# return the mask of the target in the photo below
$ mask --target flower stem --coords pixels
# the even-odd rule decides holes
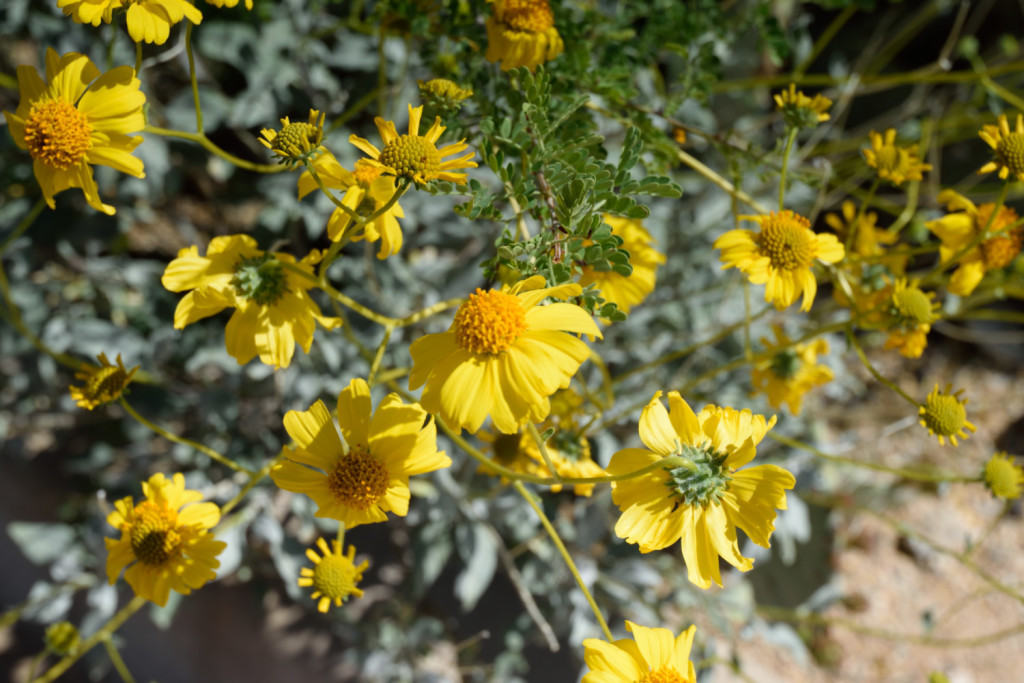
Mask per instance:
[[[192,46],[192,40],[193,24],[189,21],[186,25],[185,40],[185,47],[189,69],[190,81],[194,104],[197,131],[200,135],[204,135],[204,128],[203,117],[198,90],[197,79],[197,74]]]
[[[578,571],[572,558],[561,539],[557,531],[547,517],[538,503],[536,497],[526,489],[522,482],[516,480],[514,487],[533,509],[572,574],[589,605],[598,623],[608,642],[613,642],[614,638],[597,604]]]
[[[126,398],[122,394],[119,401],[128,414],[141,424],[157,434],[173,442],[189,446],[203,453],[215,461],[235,471],[252,474],[252,471],[213,449],[205,445],[180,436],[152,422],[141,415],[127,402]]]
[[[249,480],[235,496],[221,507],[221,518],[224,519],[228,512],[234,508],[261,480],[269,474],[273,466],[283,459],[283,454],[279,454],[258,471],[250,474]]]
[[[114,667],[122,679],[126,683],[135,683],[135,680],[125,663],[111,637],[109,636],[103,639],[103,644]]]
[[[261,173],[278,173],[289,169],[285,165],[261,164],[247,161],[231,154],[220,148],[202,133],[193,133],[158,127],[150,125],[146,125],[143,130],[144,133],[179,139],[187,140],[198,144],[211,153],[221,158],[235,166],[249,171]]]
[[[367,380],[367,384],[371,387],[373,386],[383,358],[384,352],[390,339],[394,326],[387,325],[382,339],[377,349],[370,367]]]
[[[49,683],[57,678],[73,665],[76,661],[101,642],[108,639],[121,625],[147,602],[143,597],[135,596],[132,600],[108,620],[106,624],[90,637],[82,642],[76,651],[64,657],[41,676],[33,680],[32,683]]]
[[[46,204],[44,199],[40,198],[15,228],[11,231],[0,245],[0,255],[31,226],[42,211]]]
[[[785,208],[784,201],[788,164],[792,148],[799,130],[796,126],[789,129],[783,153],[779,184],[779,212]]]
[[[862,363],[876,379],[897,393],[916,408],[921,407],[921,404],[904,391],[894,382],[886,378],[871,364],[855,336],[852,325],[847,327],[846,334],[848,341],[855,351]]]

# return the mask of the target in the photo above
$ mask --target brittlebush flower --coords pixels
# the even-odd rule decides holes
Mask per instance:
[[[125,367],[120,353],[116,358],[117,364],[113,365],[102,351],[97,357],[101,364],[100,366],[84,365],[74,376],[85,383],[81,386],[69,386],[70,395],[79,407],[91,410],[98,406],[118,399],[122,394],[139,368],[138,365],[129,370]]]
[[[115,510],[106,517],[109,524],[121,531],[121,539],[105,538],[108,554],[106,568],[108,583],[113,584],[126,566],[125,578],[136,594],[161,606],[165,606],[171,589],[185,595],[214,579],[219,562],[216,557],[227,544],[216,540],[209,531],[220,519],[219,507],[213,503],[201,502],[203,495],[198,491],[186,489],[184,475],[175,473],[170,481],[160,472],[141,485],[146,499],[135,505],[131,496],[115,501]]]
[[[512,470],[543,477],[589,478],[605,476],[605,471],[593,460],[590,443],[580,428],[578,408],[582,405],[582,398],[570,389],[558,391],[551,399],[552,410],[548,418],[536,428],[541,435],[550,429],[556,430],[545,442],[545,450],[555,471],[550,470],[532,434],[525,431],[515,434],[493,433],[482,430],[477,437],[489,444],[495,460],[501,465]],[[592,494],[595,484],[577,484],[572,487],[575,494],[588,497]],[[562,490],[562,484],[552,484],[550,490],[556,493]],[[479,470],[491,473],[484,464]]]
[[[448,332],[423,336],[410,346],[413,364],[409,380],[410,390],[425,385],[420,403],[430,412],[440,415],[450,427],[476,432],[489,414],[496,429],[506,434],[515,433],[525,421],[540,422],[550,413],[549,397],[561,388],[567,388],[572,377],[591,352],[585,343],[571,333],[601,338],[600,331],[590,315],[578,305],[561,302],[537,306],[547,298],[564,299],[581,294],[582,289],[576,282],[546,288],[543,276],[535,276],[499,290],[477,290],[460,307]]]
[[[485,57],[489,62],[500,62],[502,71],[524,66],[532,71],[538,65],[556,58],[564,50],[564,44],[554,24],[554,17],[548,0],[490,0],[493,4],[493,13],[486,21],[485,26],[487,33],[488,45]]]
[[[657,267],[665,262],[665,255],[659,252],[651,245],[655,242],[639,220],[606,215],[602,218],[612,229],[612,234],[623,239],[621,248],[629,252],[629,261],[633,271],[628,277],[611,270],[607,271],[598,271],[588,266],[584,268],[579,280],[582,287],[592,283],[599,289],[603,298],[616,304],[621,311],[628,313],[632,307],[642,302],[655,288]]]
[[[204,0],[209,4],[211,4],[217,7],[225,7],[232,8],[238,5],[240,0]],[[244,0],[244,5],[246,10],[251,10],[253,7],[253,0]]]
[[[879,256],[885,253],[885,247],[890,246],[898,241],[898,234],[876,226],[877,213],[873,211],[866,211],[859,216],[853,201],[843,201],[840,214],[829,212],[825,217],[825,222],[836,231],[839,240],[845,243],[850,231],[854,232],[852,247],[853,253],[863,257]],[[878,260],[886,265],[894,272],[901,272],[907,257],[897,257]]]
[[[792,474],[776,465],[761,465],[739,470],[756,456],[756,446],[777,420],[731,408],[707,405],[696,415],[678,392],[669,392],[669,411],[664,408],[658,391],[644,409],[639,422],[639,436],[646,448],[627,448],[614,454],[606,470],[613,475],[624,475],[666,460],[666,466],[633,478],[613,483],[612,499],[622,513],[615,526],[615,535],[637,545],[642,554],[667,547],[680,540],[689,580],[704,589],[715,583],[722,586],[719,557],[743,572],[752,568],[754,561],[739,552],[736,528],[741,528],[754,543],[769,548],[777,509],[786,509],[785,491],[796,484]]]
[[[1024,488],[1024,469],[1016,464],[1013,457],[1004,452],[996,452],[987,462],[983,472],[984,482],[994,496],[1008,500],[1019,498]]]
[[[160,44],[165,43],[169,36],[170,27],[186,18],[196,25],[202,22],[202,14],[189,0],[57,0],[57,6],[79,23],[88,23],[96,27],[102,22],[110,24],[114,11],[126,6],[126,19],[128,31],[133,41]]]
[[[338,395],[337,416],[344,442],[340,439],[331,414],[323,402],[318,401],[305,411],[289,411],[284,418],[284,426],[296,447],[284,449],[285,459],[271,470],[271,478],[282,489],[307,495],[319,506],[314,516],[340,520],[348,528],[387,520],[387,511],[403,517],[407,514],[410,498],[409,477],[451,466],[451,461],[445,453],[436,449],[436,426],[419,404],[405,404],[397,394],[389,394],[373,412],[369,387],[363,379],[356,378]]]
[[[999,178],[1005,180],[1012,174],[1016,180],[1024,180],[1024,118],[1021,114],[1017,115],[1015,129],[1011,132],[1006,115],[1000,114],[997,125],[990,124],[983,126],[978,135],[992,148],[994,159],[981,167],[977,173],[982,174],[997,170]]]
[[[869,166],[876,169],[879,178],[887,180],[897,187],[907,180],[919,181],[923,178],[922,173],[931,170],[931,164],[922,163],[918,153],[917,145],[901,147],[895,145],[896,130],[890,128],[885,132],[884,136],[874,131],[869,132],[871,147],[861,149]]]
[[[817,363],[817,355],[829,353],[827,340],[820,338],[806,344],[793,344],[780,325],[773,325],[776,340],[773,345],[766,337],[761,340],[766,347],[765,353],[770,355],[763,361],[758,362],[752,369],[753,394],[766,394],[770,405],[777,410],[784,403],[788,404],[790,410],[795,416],[800,414],[803,395],[815,387],[825,384],[833,379],[831,368]]]
[[[723,269],[736,267],[744,273],[752,284],[766,284],[765,298],[779,310],[789,306],[802,294],[801,312],[810,310],[817,291],[817,282],[811,268],[815,258],[829,264],[842,260],[845,254],[843,246],[833,234],[815,234],[807,219],[789,210],[761,216],[739,216],[743,219],[760,223],[760,232],[738,229],[729,231],[715,240],[714,247],[722,250]]]
[[[689,658],[697,626],[691,626],[676,637],[669,629],[645,627],[626,620],[626,629],[633,635],[632,639],[620,639],[612,643],[593,638],[583,640],[585,662],[590,671],[583,676],[581,683],[697,683],[695,668]]]
[[[289,117],[280,118],[281,127],[280,131],[265,128],[261,130],[259,141],[278,158],[278,162],[290,168],[314,160],[326,151],[322,144],[324,133],[325,114],[311,108],[306,122],[291,122]]]
[[[959,397],[963,390],[951,391],[952,386],[948,383],[944,390],[940,392],[937,382],[932,392],[928,395],[924,404],[919,407],[920,418],[919,423],[933,435],[937,437],[940,445],[944,445],[947,438],[954,447],[958,445],[958,437],[962,439],[968,438],[967,430],[972,432],[976,430],[975,426],[967,420],[965,405],[968,399]]]
[[[140,82],[132,68],[124,65],[102,74],[92,61],[83,54],[70,53],[60,56],[52,49],[46,49],[45,82],[32,66],[19,66],[17,70],[20,99],[16,112],[3,111],[10,133],[19,149],[28,150],[33,159],[33,171],[48,207],[55,208],[54,195],[73,187],[81,188],[89,206],[108,215],[115,214],[115,208],[101,201],[91,165],[105,165],[135,177],[144,178],[143,162],[130,154],[143,139],[128,134],[145,128],[145,119],[142,109],[146,97],[140,90]]]
[[[313,162],[313,166],[325,188],[344,191],[341,203],[364,218],[372,215],[390,201],[396,193],[395,177],[382,175],[382,168],[361,160],[356,162],[354,173],[344,169],[330,152],[326,152]],[[351,241],[381,241],[377,259],[384,259],[399,252],[403,243],[403,235],[398,219],[404,217],[404,211],[396,200],[386,211],[372,220],[362,225],[360,229],[347,236]],[[335,208],[327,222],[328,237],[333,241],[339,241],[353,221],[349,213],[340,208]],[[317,182],[309,171],[304,171],[298,181],[298,197],[301,199],[318,188]]]
[[[778,109],[782,112],[787,124],[792,127],[801,128],[814,127],[819,123],[830,120],[828,111],[832,103],[830,99],[820,94],[815,94],[813,98],[796,89],[796,85],[791,83],[788,89],[774,95],[773,98]]]
[[[297,581],[298,587],[312,587],[311,599],[318,600],[317,608],[320,613],[327,613],[332,603],[339,608],[349,596],[362,597],[363,591],[356,586],[362,578],[362,574],[369,565],[368,560],[356,565],[354,561],[356,550],[354,546],[350,545],[346,554],[342,555],[341,544],[335,539],[330,548],[324,538],[318,538],[316,544],[321,554],[310,548],[306,550],[306,556],[314,564],[313,568],[303,567],[300,571],[300,576]]]
[[[235,310],[225,329],[227,352],[243,365],[258,355],[262,362],[277,369],[289,366],[297,343],[308,354],[312,344],[316,323],[330,330],[341,324],[341,319],[323,316],[307,291],[313,286],[313,267],[323,256],[315,250],[298,262],[289,254],[258,250],[256,240],[247,235],[218,236],[211,241],[205,256],[200,256],[197,246],[183,248],[165,270],[161,282],[166,289],[175,292],[190,290],[178,303],[174,316],[174,328],[180,329],[232,306]],[[309,279],[284,268],[283,264],[289,264],[309,274]]]
[[[425,81],[419,80],[417,83],[421,98],[427,106],[446,113],[454,113],[461,108],[462,102],[473,95],[473,91],[461,87],[451,80],[443,78],[436,78]]]
[[[949,291],[960,296],[970,295],[982,280],[986,272],[1003,268],[1010,264],[1020,252],[1024,237],[1024,226],[1011,227],[1018,219],[1018,215],[1012,207],[1002,206],[993,219],[992,213],[996,206],[992,203],[976,205],[969,199],[952,190],[945,190],[939,193],[939,201],[945,204],[950,212],[945,217],[926,222],[925,226],[941,240],[940,261],[946,264],[981,235],[985,231],[991,235],[978,246],[972,248],[960,257],[959,264],[950,278],[948,285]]]
[[[904,278],[899,278],[894,283],[891,289],[889,317],[890,321],[889,334],[884,348],[896,348],[904,356],[910,358],[919,358],[927,344],[927,335],[930,331],[931,323],[938,319],[939,304],[934,300],[935,292],[925,292],[919,288],[917,280],[909,282]]]
[[[464,140],[437,149],[436,144],[446,129],[438,116],[425,135],[421,136],[419,132],[423,106],[413,107],[408,106],[409,116],[408,135],[398,135],[394,122],[375,117],[374,121],[384,144],[383,149],[379,149],[367,140],[353,134],[349,138],[349,142],[371,157],[367,162],[380,168],[388,174],[421,184],[434,179],[449,181],[458,184],[465,184],[467,175],[463,173],[452,173],[454,169],[474,168],[478,165],[470,159],[475,155],[472,151],[453,159],[443,160],[446,156],[463,152],[468,146]]]

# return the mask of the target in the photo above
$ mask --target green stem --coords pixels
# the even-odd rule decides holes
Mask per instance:
[[[816,40],[810,52],[804,60],[798,65],[794,71],[794,76],[798,77],[802,76],[820,54],[857,10],[856,5],[849,5],[838,15],[833,20],[826,29]]]
[[[551,459],[544,441],[532,422],[527,422],[526,427],[529,434],[536,444],[549,473],[556,478],[559,475]]]
[[[119,401],[128,414],[141,424],[157,434],[173,442],[188,446],[203,453],[215,461],[235,471],[252,474],[252,471],[213,449],[205,445],[180,436],[152,422],[141,415],[127,402],[126,398],[122,394]]]
[[[344,551],[344,540],[345,536],[346,528],[345,522],[339,520],[338,527],[338,532],[337,530],[336,540],[340,548]]]
[[[784,149],[779,184],[779,212],[785,208],[784,203],[784,199],[786,187],[786,181],[789,159],[793,145],[799,130],[798,128],[792,127],[789,131]]]
[[[199,134],[204,134],[204,127],[203,118],[198,89],[197,78],[197,74],[192,46],[192,38],[193,24],[187,21],[185,36],[185,48],[188,62],[191,88],[194,102],[194,106],[196,118],[196,129]]]
[[[103,641],[104,646],[115,669],[125,683],[135,683],[135,680],[122,658],[118,650],[111,637],[107,637]]]
[[[11,244],[16,240],[31,226],[41,213],[46,204],[44,199],[40,198],[18,224],[9,234],[0,245],[0,255],[2,255]]]
[[[855,351],[862,363],[876,379],[894,391],[916,408],[920,408],[921,404],[904,391],[894,382],[885,377],[871,364],[855,336],[852,324],[846,329],[846,335],[849,342]]]
[[[28,341],[39,351],[47,355],[60,364],[74,370],[82,369],[83,363],[75,358],[51,349],[25,325],[19,308],[13,300],[6,274],[0,260],[0,293],[6,308],[6,312],[0,310],[0,316],[6,320]]]
[[[193,133],[158,127],[150,125],[146,125],[143,130],[144,133],[166,137],[187,140],[198,144],[211,153],[238,167],[249,171],[261,173],[278,173],[289,169],[285,165],[262,164],[250,162],[235,156],[217,146],[202,133]]]
[[[605,621],[597,604],[583,580],[571,556],[567,550],[558,533],[547,517],[538,503],[536,497],[526,489],[522,482],[516,481],[513,485],[518,492],[534,510],[583,594],[608,642],[614,642],[613,636]]]
[[[147,602],[144,598],[136,596],[120,610],[99,630],[81,643],[76,651],[64,657],[41,676],[33,680],[32,683],[49,683],[57,678],[69,668],[80,658],[98,644],[109,638],[121,625]]]
[[[770,213],[761,204],[741,190],[737,188],[730,182],[682,149],[677,149],[676,153],[679,160],[720,188],[732,197],[751,207],[760,214]]]
[[[370,367],[367,380],[367,384],[371,387],[374,385],[375,379],[380,367],[384,353],[391,336],[394,326],[387,325],[382,340],[379,344]]]
[[[273,467],[284,458],[283,454],[279,454],[258,471],[254,473],[250,474],[249,480],[235,496],[220,508],[222,520],[260,481],[268,475]]]

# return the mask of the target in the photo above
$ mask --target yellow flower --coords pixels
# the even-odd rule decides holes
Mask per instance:
[[[753,284],[766,284],[765,298],[779,310],[789,306],[803,293],[801,311],[810,310],[817,291],[817,283],[811,268],[816,258],[826,263],[834,263],[844,259],[844,249],[833,234],[815,234],[807,219],[789,210],[761,216],[740,216],[739,219],[755,221],[761,225],[760,232],[738,229],[727,232],[715,241],[714,247],[722,250],[723,269],[738,267]]]
[[[788,90],[775,94],[773,98],[778,109],[782,112],[787,123],[790,127],[805,128],[815,126],[819,123],[830,119],[830,115],[827,113],[832,103],[830,99],[819,94],[815,94],[813,98],[796,89],[796,84],[790,83]]]
[[[644,300],[653,290],[656,284],[656,268],[665,262],[665,255],[657,251],[652,245],[654,240],[644,228],[640,220],[617,217],[605,214],[603,219],[612,229],[612,233],[623,239],[621,248],[629,252],[631,265],[633,270],[630,276],[624,276],[614,271],[597,271],[589,267],[585,267],[579,281],[583,288],[592,283],[600,290],[602,298],[617,304],[620,310],[628,313],[631,308]]]
[[[97,357],[101,364],[100,366],[84,365],[75,375],[77,379],[84,380],[84,384],[80,387],[74,386],[69,387],[70,395],[79,407],[91,410],[98,406],[119,399],[140,366],[136,366],[129,370],[124,365],[120,354],[116,357],[117,366],[111,364],[105,353],[101,352]]]
[[[202,13],[187,0],[57,0],[57,6],[79,23],[88,23],[96,27],[102,22],[111,23],[114,10],[127,6],[126,18],[128,31],[133,41],[159,44],[163,44],[169,37],[170,27],[186,18],[194,24],[199,24],[202,20]]]
[[[78,629],[71,623],[67,621],[61,621],[51,625],[46,629],[44,639],[46,650],[57,656],[62,657],[76,652],[80,644],[80,635]]]
[[[629,474],[671,457],[664,466],[641,476],[613,483],[612,499],[622,512],[614,532],[629,543],[637,543],[642,554],[667,547],[680,540],[690,582],[706,589],[713,582],[722,585],[718,557],[744,572],[752,568],[753,560],[740,555],[735,528],[740,527],[754,543],[768,548],[777,509],[786,509],[785,490],[794,487],[795,479],[789,472],[775,465],[761,465],[737,471],[756,456],[756,446],[777,420],[731,408],[707,405],[696,416],[677,391],[668,394],[670,408],[667,412],[657,392],[644,410],[639,421],[639,437],[647,448],[628,448],[615,453],[606,470],[613,475]]]
[[[306,123],[298,122],[292,123],[288,117],[280,118],[281,131],[265,128],[261,130],[260,143],[272,151],[280,163],[290,168],[314,159],[326,151],[322,145],[325,114],[311,108]]]
[[[350,596],[361,597],[364,592],[356,586],[362,578],[362,572],[369,566],[369,562],[365,560],[357,566],[354,562],[356,547],[349,545],[346,555],[341,553],[341,544],[336,540],[332,541],[333,551],[323,538],[318,538],[316,544],[322,554],[320,556],[311,548],[306,550],[306,557],[315,565],[312,569],[305,567],[301,568],[297,584],[301,587],[313,587],[312,598],[318,601],[317,608],[320,613],[327,613],[332,602],[337,607],[341,607],[345,599]]]
[[[532,71],[538,65],[556,58],[564,49],[563,41],[554,25],[554,18],[548,0],[490,0],[494,5],[492,14],[485,22],[488,44],[485,58],[490,62],[500,62],[501,70],[509,70],[523,65]]]
[[[3,111],[10,133],[19,149],[28,150],[33,159],[33,170],[48,207],[55,208],[54,195],[73,187],[81,188],[90,207],[109,215],[116,213],[114,207],[101,202],[91,164],[105,165],[127,174],[141,178],[145,176],[142,161],[130,154],[143,138],[128,134],[145,128],[145,119],[142,109],[145,99],[133,69],[127,66],[119,67],[102,74],[87,56],[70,52],[60,57],[49,47],[46,54],[45,83],[33,67],[20,65],[17,70],[20,100],[16,112]]]
[[[284,268],[282,264],[290,264],[313,276],[313,267],[322,255],[315,250],[297,263],[292,255],[259,251],[255,240],[247,235],[218,236],[211,241],[205,257],[200,255],[196,246],[183,248],[165,270],[161,282],[166,289],[175,292],[190,290],[179,302],[175,311],[174,327],[179,330],[196,321],[216,314],[229,306],[236,309],[226,326],[225,335],[227,351],[242,365],[258,355],[261,361],[278,369],[290,364],[297,343],[308,353],[312,344],[316,323],[330,330],[341,324],[341,319],[323,316],[307,290],[314,286],[313,281]]]
[[[186,489],[184,476],[177,472],[169,482],[163,474],[157,473],[142,485],[146,500],[134,504],[131,496],[115,501],[115,510],[107,516],[108,523],[121,531],[121,539],[105,538],[108,554],[106,568],[108,582],[113,584],[126,566],[125,578],[136,594],[161,606],[165,606],[171,589],[185,595],[215,578],[219,561],[215,558],[227,544],[215,540],[209,530],[217,524],[220,518],[219,506],[209,502],[199,502],[203,495],[198,491]]]
[[[238,5],[239,0],[206,0],[207,3],[219,7],[225,7],[232,8]],[[253,0],[246,0],[244,2],[246,10],[251,10],[253,7]]]
[[[1018,180],[1024,180],[1024,116],[1018,114],[1016,118],[1016,125],[1015,130],[1011,132],[1006,115],[1002,113],[998,118],[998,125],[984,125],[978,134],[993,150],[994,159],[979,169],[978,173],[982,174],[997,170],[999,178],[1005,180],[1011,174]]]
[[[972,432],[976,430],[975,426],[967,420],[965,406],[967,399],[961,399],[960,395],[963,390],[950,393],[951,385],[947,384],[944,391],[940,392],[937,382],[932,392],[927,396],[925,404],[919,407],[920,418],[919,423],[933,435],[937,437],[940,445],[944,445],[947,437],[953,446],[958,446],[957,437],[964,439],[968,438],[967,429]]]
[[[367,162],[380,168],[386,173],[422,184],[430,180],[438,179],[464,185],[468,176],[464,173],[452,173],[453,169],[474,168],[478,165],[470,159],[475,155],[472,151],[450,160],[442,160],[446,156],[460,153],[468,148],[464,140],[437,149],[436,144],[446,128],[442,126],[440,117],[436,117],[434,123],[424,136],[418,135],[423,108],[409,106],[409,123],[407,135],[398,135],[394,122],[377,117],[373,120],[385,145],[381,151],[367,140],[353,134],[349,138],[349,142],[371,157]]]
[[[861,149],[869,166],[876,169],[879,177],[890,182],[896,186],[900,186],[905,180],[918,181],[922,180],[922,172],[931,170],[931,165],[922,163],[918,153],[917,145],[899,147],[895,146],[896,130],[891,128],[885,132],[884,136],[874,131],[870,131],[871,148]]]
[[[877,213],[873,211],[867,211],[858,218],[856,207],[852,201],[846,200],[841,207],[841,214],[829,213],[825,216],[825,222],[836,231],[840,241],[844,242],[850,231],[854,231],[854,235],[852,247],[855,254],[866,257],[880,255],[885,253],[884,246],[892,245],[898,241],[898,234],[876,227]],[[907,257],[903,257],[904,263]]]
[[[418,80],[417,83],[421,98],[426,104],[447,113],[452,113],[460,109],[463,101],[474,95],[472,90],[462,88],[449,79],[435,78],[427,81]]]
[[[382,169],[362,160],[356,162],[354,173],[344,169],[328,150],[312,163],[325,188],[346,191],[341,202],[361,216],[370,216],[390,201],[396,192],[394,177],[382,175]],[[403,243],[403,235],[397,219],[404,217],[404,212],[397,200],[389,209],[373,220],[363,225],[362,229],[348,237],[353,241],[382,241],[377,254],[377,259],[384,259],[399,252]],[[348,212],[336,207],[328,220],[327,229],[329,238],[333,241],[339,240],[353,221]],[[298,195],[300,199],[319,188],[310,171],[304,171],[298,181]]]
[[[778,410],[784,402],[788,404],[790,410],[795,416],[800,414],[803,395],[815,387],[825,384],[833,379],[833,374],[828,366],[817,364],[817,356],[829,352],[827,340],[819,338],[808,344],[793,344],[780,325],[776,324],[772,326],[777,341],[773,345],[766,337],[761,340],[766,347],[765,352],[771,354],[764,360],[757,363],[752,369],[753,394],[766,393],[770,405]]]
[[[282,489],[308,495],[319,506],[315,516],[340,520],[349,529],[362,524],[386,521],[388,511],[400,516],[407,515],[410,496],[408,477],[450,466],[451,461],[444,452],[437,450],[435,424],[418,404],[404,404],[397,394],[391,393],[373,412],[369,387],[364,380],[356,378],[338,395],[337,416],[345,443],[340,440],[331,415],[323,401],[318,401],[305,411],[289,411],[284,418],[284,427],[297,446],[284,450],[286,458],[271,470],[271,478]]]
[[[940,262],[947,263],[969,245],[977,240],[987,226],[990,236],[964,254],[949,281],[948,288],[950,292],[962,296],[970,295],[988,271],[1000,269],[1010,264],[1019,253],[1024,239],[1024,226],[1010,227],[1019,219],[1016,210],[1003,205],[993,220],[992,215],[995,205],[987,203],[976,206],[971,200],[952,190],[943,190],[937,198],[952,212],[941,218],[929,221],[925,225],[941,240],[940,253]]]
[[[1014,458],[1003,452],[995,452],[987,463],[984,470],[984,480],[986,485],[995,496],[1003,499],[1012,500],[1020,497],[1024,486],[1024,469],[1015,464]]]
[[[534,276],[499,290],[477,290],[460,307],[448,332],[427,335],[413,342],[409,349],[414,362],[409,381],[410,390],[426,384],[420,401],[425,409],[441,416],[450,427],[476,432],[489,414],[496,429],[504,433],[515,433],[525,421],[540,422],[549,414],[549,398],[557,389],[568,387],[572,376],[591,353],[586,344],[569,332],[601,338],[601,333],[590,315],[577,305],[561,302],[538,306],[546,298],[564,299],[579,295],[583,289],[575,282],[547,288],[543,276]]]
[[[633,635],[633,639],[620,639],[612,643],[593,638],[583,640],[585,662],[590,671],[582,677],[581,683],[697,683],[694,665],[689,659],[696,628],[692,625],[676,638],[669,629],[645,627],[626,620],[626,629]]]
[[[477,437],[490,445],[496,462],[512,470],[544,477],[559,476],[569,478],[605,477],[605,471],[593,460],[589,440],[583,434],[577,419],[577,410],[582,403],[582,398],[570,389],[558,391],[551,399],[552,409],[549,418],[536,428],[542,434],[549,429],[556,430],[545,443],[545,448],[555,472],[550,471],[536,442],[530,433],[506,434],[483,431]],[[573,486],[574,494],[588,497],[592,494],[595,484],[578,484]],[[549,487],[552,492],[560,492],[563,487],[560,483]],[[486,466],[481,465],[480,471],[489,472]]]
[[[891,289],[890,304],[890,330],[884,348],[897,348],[902,355],[909,358],[919,358],[927,344],[927,335],[930,330],[931,323],[939,318],[937,312],[939,305],[934,299],[934,292],[924,292],[918,286],[917,279],[908,284],[906,278],[898,278]]]

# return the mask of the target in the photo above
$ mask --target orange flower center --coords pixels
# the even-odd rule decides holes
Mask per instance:
[[[1003,137],[998,140],[995,152],[998,158],[1012,173],[1018,177],[1024,175],[1024,132],[1015,132]]]
[[[793,270],[810,267],[814,256],[814,234],[807,219],[790,211],[778,213],[772,212],[762,223],[758,242],[761,253],[769,258],[774,269]]]
[[[32,157],[55,169],[66,170],[78,164],[85,156],[92,145],[91,136],[92,128],[86,115],[80,111],[70,102],[63,100],[50,100],[33,104],[26,121],[24,139]]]
[[[646,673],[637,683],[689,683],[690,680],[673,667],[663,667]]]
[[[129,539],[132,550],[138,561],[150,565],[161,565],[179,554],[183,544],[182,536],[178,533],[177,512],[148,500],[140,503],[134,508],[134,520],[130,522]]]
[[[525,32],[542,33],[551,28],[555,22],[548,0],[508,0],[504,5],[503,9],[498,19],[512,29]]]
[[[328,488],[346,506],[360,510],[366,510],[380,500],[387,490],[389,477],[387,470],[379,461],[370,454],[366,446],[358,445],[352,447],[348,455],[342,458],[328,476]]]
[[[508,293],[496,290],[484,291],[478,288],[459,309],[455,317],[453,325],[457,344],[462,348],[472,353],[485,354],[496,354],[506,350],[526,331],[525,313],[516,296]]]
[[[441,160],[440,154],[432,142],[419,135],[401,135],[384,147],[380,154],[379,162],[393,169],[396,176],[403,177],[420,182],[437,177],[440,172]]]
[[[989,227],[989,232],[1003,232],[982,242],[981,249],[986,269],[992,270],[1004,267],[1010,263],[1021,250],[1024,239],[1024,227],[1019,226],[1011,230],[1004,230],[1018,220],[1018,215],[1013,208],[1003,206]],[[980,231],[988,224],[994,207],[992,203],[979,205],[976,217],[976,229]]]

